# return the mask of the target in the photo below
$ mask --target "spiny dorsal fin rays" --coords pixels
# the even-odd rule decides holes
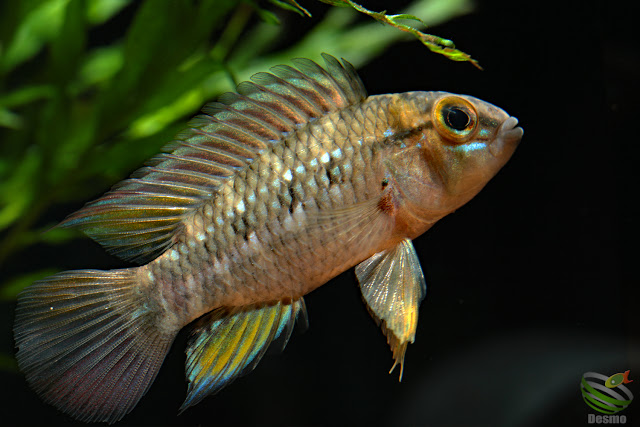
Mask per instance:
[[[285,65],[273,67],[270,73],[260,73],[252,77],[253,82],[244,82],[237,87],[238,93],[223,94],[219,102],[205,106],[203,113],[190,121],[188,130],[180,133],[165,149],[166,153],[156,156],[128,179],[118,184],[100,199],[89,203],[63,221],[60,226],[77,226],[111,252],[125,259],[145,263],[158,256],[178,239],[185,219],[212,197],[223,182],[248,165],[262,150],[285,137],[291,131],[329,112],[353,105],[366,99],[366,91],[352,66],[346,61],[341,62],[323,53],[326,69],[307,59],[297,59],[293,61],[297,69]]]
[[[322,54],[324,60],[327,65],[327,69],[333,79],[341,89],[346,89],[344,93],[347,101],[347,105],[352,105],[361,102],[366,98],[367,94],[366,90],[362,81],[358,75],[354,67],[348,62],[343,60],[342,64],[335,58],[326,54]]]
[[[292,60],[292,61],[301,72],[305,75],[312,77],[312,81],[317,82],[315,86],[318,94],[324,93],[323,99],[333,102],[335,107],[342,107],[343,102],[349,102],[347,94],[343,91],[338,82],[331,77],[324,69],[314,62],[308,59],[300,58]]]
[[[196,404],[209,395],[217,392],[240,376],[253,370],[260,360],[269,346],[275,339],[280,338],[284,341],[283,348],[289,337],[296,319],[300,315],[305,316],[304,299],[300,299],[286,302],[282,301],[271,305],[265,304],[240,307],[229,310],[223,309],[217,310],[207,315],[200,320],[189,342],[187,350],[186,375],[189,382],[188,395],[180,410],[181,412]]]
[[[316,108],[318,113],[310,115],[315,116],[320,115],[324,112],[338,108],[336,102],[331,98],[331,94],[324,90],[322,85],[316,83],[312,80],[308,78],[301,72],[287,65],[281,65],[275,67],[274,71],[281,76],[300,93],[304,96],[308,103]],[[323,79],[324,75],[320,74],[315,76]]]
[[[226,123],[239,123],[244,125],[248,124],[252,126],[246,129],[255,134],[262,133],[264,139],[271,140],[279,138],[281,134],[291,128],[291,122],[285,125],[282,120],[274,120],[270,122],[263,112],[253,104],[247,100],[240,97],[242,96],[234,93],[236,100],[231,104],[225,104],[220,102],[207,104],[203,109],[203,112],[209,115],[216,116],[216,119]]]
[[[267,106],[270,110],[279,112],[277,116],[290,121],[291,126],[287,131],[295,129],[295,126],[306,122],[318,112],[312,108],[306,99],[290,85],[285,81],[272,74],[266,73],[259,73],[251,78],[257,83],[249,82],[244,82],[239,85],[237,89],[239,94]]]
[[[410,240],[405,239],[393,248],[377,253],[356,266],[355,270],[360,286],[363,298],[375,320],[382,323],[382,328],[393,353],[394,364],[390,372],[399,364],[400,368],[400,379],[402,378],[404,357],[407,344],[414,341],[417,325],[419,305],[426,294],[426,285],[416,252]]]
[[[277,116],[271,113],[277,106],[268,104],[266,96],[262,96],[260,102],[253,98],[258,98],[257,94],[252,97],[246,95],[256,92],[256,87],[259,91],[264,89],[254,85],[254,89],[251,88],[252,83],[244,82],[238,86],[238,93],[227,93],[220,97],[218,103],[210,103],[205,107],[205,111],[215,114],[218,109],[231,108],[240,114],[248,115],[253,120],[259,121],[277,132],[286,132],[294,128],[297,122],[290,117],[286,116],[282,110]]]

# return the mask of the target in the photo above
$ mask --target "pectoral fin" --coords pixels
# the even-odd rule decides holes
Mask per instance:
[[[285,346],[297,317],[301,313],[306,316],[304,300],[300,299],[286,302],[282,301],[271,305],[265,304],[215,310],[201,319],[188,343],[186,366],[186,375],[189,382],[187,398],[180,409],[182,411],[199,402],[206,396],[217,392],[243,374],[253,370],[273,340],[280,338]]]
[[[404,356],[408,342],[414,342],[418,318],[418,307],[426,293],[426,286],[423,274],[414,247],[409,239],[405,239],[395,247],[378,253],[356,266],[355,270],[364,300],[376,321],[380,323],[393,353],[395,362],[390,371],[391,374],[396,365],[400,364],[400,381],[402,377]]]

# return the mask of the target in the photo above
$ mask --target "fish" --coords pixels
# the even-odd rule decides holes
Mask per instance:
[[[606,388],[614,388],[619,386],[622,384],[627,384],[633,382],[633,380],[629,380],[628,377],[630,373],[630,370],[628,370],[623,373],[617,373],[613,375],[606,379],[605,384]]]
[[[324,67],[308,59],[298,59],[257,74],[203,109],[165,149],[129,177],[61,222],[61,227],[77,227],[112,254],[137,265],[108,271],[86,269],[62,272],[29,285],[18,297],[14,330],[17,362],[31,388],[46,402],[80,421],[114,423],[130,412],[149,389],[177,333],[186,326],[193,328],[186,349],[187,396],[179,411],[189,408],[255,368],[272,342],[285,347],[296,321],[307,322],[304,296],[353,266],[365,304],[387,339],[394,361],[391,371],[399,364],[401,377],[407,345],[415,340],[419,306],[426,293],[425,279],[412,240],[473,198],[512,156],[524,133],[516,118],[497,107],[474,97],[437,91],[419,91],[369,96],[352,64],[323,53]]]

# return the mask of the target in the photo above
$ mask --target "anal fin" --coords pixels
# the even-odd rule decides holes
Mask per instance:
[[[180,409],[182,411],[199,402],[208,395],[216,393],[242,375],[254,369],[271,343],[278,338],[283,341],[283,349],[288,340],[296,319],[300,313],[306,317],[304,300],[300,298],[296,300],[282,301],[272,304],[256,304],[249,306],[215,310],[202,318],[190,338],[187,350],[186,377],[189,382],[187,398]]]
[[[375,320],[380,323],[393,353],[394,362],[390,374],[397,365],[400,365],[400,380],[402,380],[404,357],[408,343],[414,342],[417,326],[419,305],[426,293],[426,285],[417,255],[410,239],[405,239],[393,248],[378,253],[356,266],[355,270],[364,300]]]

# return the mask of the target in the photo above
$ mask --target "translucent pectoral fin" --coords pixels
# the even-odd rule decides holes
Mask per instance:
[[[364,300],[376,321],[380,323],[393,353],[395,362],[390,372],[399,364],[400,368],[400,381],[402,377],[404,356],[408,342],[414,341],[418,318],[418,308],[426,293],[426,285],[419,261],[411,240],[405,239],[395,247],[378,253],[356,266],[355,270]]]
[[[216,393],[240,376],[253,370],[264,354],[271,342],[279,338],[283,341],[283,349],[288,340],[296,319],[300,313],[306,317],[304,300],[301,298],[293,301],[256,305],[226,309],[215,310],[201,319],[188,343],[186,366],[186,377],[189,382],[187,398],[180,409],[182,411],[196,404],[208,395]]]

